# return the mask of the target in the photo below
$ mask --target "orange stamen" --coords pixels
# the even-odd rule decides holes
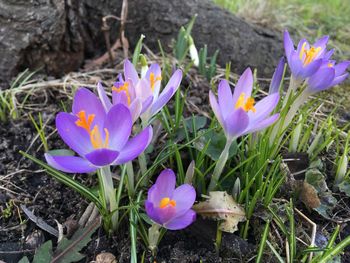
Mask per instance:
[[[77,116],[79,119],[74,123],[78,126],[83,128],[89,132],[90,134],[90,128],[93,121],[95,117],[95,114],[89,114],[87,119],[86,117],[86,112],[82,110],[77,115]]]
[[[155,75],[152,71],[150,74],[150,83],[152,91],[154,91],[154,87],[156,82],[159,81],[163,80],[162,79],[162,78],[161,76],[155,77]]]
[[[124,82],[124,84],[119,87],[118,88],[114,86],[112,87],[112,91],[116,91],[118,93],[124,91],[125,91],[127,97],[128,103],[129,107],[130,106],[131,100],[129,91],[128,86],[129,88],[129,84],[128,82]]]
[[[321,50],[321,47],[316,47],[318,48],[312,47],[308,50],[306,50],[306,42],[304,42],[300,51],[300,52],[299,56],[301,60],[303,60],[303,65],[305,66],[309,64],[313,61],[314,61],[317,56]],[[303,59],[303,55],[305,55],[304,59]]]
[[[108,148],[109,140],[109,133],[107,129],[105,127],[104,130],[105,134],[106,134],[104,142],[102,141],[102,137],[100,133],[97,125],[96,124],[92,130],[91,129],[90,136],[90,140],[92,144],[95,149]]]
[[[163,209],[164,208],[168,207],[169,205],[173,207],[177,206],[176,205],[176,201],[171,199],[167,197],[166,197],[162,199],[159,204],[159,207]]]
[[[245,93],[242,92],[239,97],[236,103],[235,108],[235,109],[242,108],[245,112],[251,111],[255,113],[256,111],[255,107],[254,106],[255,102],[254,98],[250,97],[249,96],[246,100],[245,97]]]

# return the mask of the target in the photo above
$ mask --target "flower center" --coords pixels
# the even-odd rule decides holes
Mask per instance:
[[[83,128],[89,133],[90,139],[92,145],[95,149],[108,148],[109,140],[109,132],[106,127],[104,129],[105,135],[105,137],[104,142],[99,130],[98,125],[95,125],[93,129],[91,131],[91,125],[95,117],[95,114],[89,114],[87,118],[86,116],[86,112],[84,111],[80,111],[77,115],[78,119],[75,123],[77,126]]]
[[[251,111],[255,113],[256,111],[255,107],[254,106],[255,102],[254,98],[250,97],[249,96],[246,100],[245,98],[245,94],[246,93],[242,92],[239,97],[236,103],[235,108],[235,109],[242,108],[245,112]]]
[[[299,55],[301,60],[303,60],[303,64],[305,66],[312,62],[317,56],[321,50],[321,47],[318,47],[316,48],[312,46],[309,50],[305,50],[307,49],[305,48],[307,43],[305,41],[303,44]],[[305,55],[304,59],[303,59],[303,55]]]
[[[154,91],[154,87],[156,82],[159,81],[163,80],[162,79],[162,77],[160,76],[155,77],[155,75],[152,71],[150,74],[150,78],[149,76],[150,80],[151,90]]]
[[[128,86],[129,88],[129,83],[127,82],[125,82],[122,84],[118,87],[117,87],[113,85],[112,90],[113,91],[117,91],[115,92],[119,93],[123,91],[125,91],[127,97],[128,103],[129,107],[130,106],[131,100],[129,91]]]
[[[332,68],[334,66],[333,63],[330,62],[326,65],[330,68]]]
[[[166,197],[162,199],[159,204],[159,207],[163,209],[164,208],[168,207],[169,206],[175,207],[176,205],[176,201],[169,198],[170,197]]]

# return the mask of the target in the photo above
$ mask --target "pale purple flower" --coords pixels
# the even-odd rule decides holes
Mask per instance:
[[[176,188],[176,178],[174,172],[170,169],[166,169],[161,172],[157,179],[155,184],[149,189],[147,199],[145,203],[146,212],[153,221],[167,229],[173,230],[177,230],[185,228],[191,224],[196,218],[196,213],[191,208],[196,200],[196,193],[194,188],[188,184],[184,184]]]
[[[101,102],[94,93],[85,88],[80,88],[76,93],[73,102],[72,113],[61,112],[56,117],[56,126],[59,134],[63,140],[72,150],[76,152],[79,156],[61,156],[45,154],[45,158],[50,165],[59,170],[69,173],[81,173],[92,172],[103,166],[112,165],[119,165],[131,161],[144,151],[151,141],[152,135],[152,127],[148,127],[131,139],[129,139],[132,129],[132,117],[130,111],[126,106],[119,104],[112,106],[106,114],[106,112]]]
[[[112,90],[112,104],[109,100],[101,84],[99,84],[98,89],[99,95],[106,111],[108,111],[113,104],[122,103],[128,106],[132,114],[134,123],[140,115],[145,123],[147,123],[149,119],[161,110],[164,106],[173,96],[179,87],[182,79],[182,71],[179,69],[174,72],[164,89],[160,93],[161,83],[161,70],[158,64],[152,64],[149,68],[144,77],[140,78],[134,66],[129,60],[125,60],[124,65],[124,78],[120,75],[118,81],[114,83]]]
[[[233,139],[243,135],[261,130],[273,124],[278,118],[280,114],[276,114],[269,116],[279,102],[279,94],[275,93],[267,96],[255,105],[255,102],[251,95],[253,87],[253,76],[250,68],[247,68],[239,79],[234,90],[233,95],[227,81],[223,80],[219,83],[218,92],[218,101],[214,94],[210,91],[209,95],[210,103],[216,117],[223,128],[228,139]]]

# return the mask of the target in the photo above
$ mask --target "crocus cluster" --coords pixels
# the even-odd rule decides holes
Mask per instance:
[[[307,82],[307,93],[315,93],[327,89],[340,83],[346,79],[348,75],[346,70],[350,64],[350,61],[344,61],[337,64],[336,61],[331,59],[334,50],[327,50],[327,45],[329,38],[328,36],[324,36],[319,39],[311,46],[306,39],[302,39],[298,44],[297,49],[294,48],[293,42],[287,30],[284,33],[284,43],[285,53],[293,77],[297,83],[306,80]]]
[[[145,203],[146,212],[151,219],[158,224],[170,230],[177,230],[185,228],[193,222],[196,218],[196,213],[191,208],[196,200],[196,193],[194,188],[188,184],[184,184],[176,188],[176,177],[174,173],[171,169],[166,169],[161,172],[157,179],[155,184],[149,189],[147,199]]]
[[[68,156],[45,154],[47,162],[56,169],[69,173],[84,173],[96,171],[99,168],[110,165],[119,165],[130,161],[137,157],[150,143],[152,136],[152,127],[148,126],[142,131],[131,139],[129,139],[132,129],[132,116],[129,108],[120,103],[113,106],[106,112],[101,102],[95,94],[85,88],[80,88],[75,94],[71,113],[61,112],[56,117],[56,126],[59,134],[63,140],[70,148],[76,152],[79,156]]]
[[[105,110],[108,111],[113,105],[121,103],[129,108],[131,112],[133,121],[134,122],[140,117],[143,124],[147,125],[150,119],[164,107],[176,92],[182,79],[182,71],[178,68],[170,78],[164,89],[160,92],[162,76],[160,66],[157,64],[152,64],[148,69],[144,76],[140,78],[134,66],[129,60],[125,60],[124,65],[124,78],[120,74],[117,82],[115,82],[112,88],[112,103],[109,99],[106,94],[104,89],[100,83],[98,86],[98,92]]]

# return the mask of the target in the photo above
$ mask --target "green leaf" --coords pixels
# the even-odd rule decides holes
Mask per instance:
[[[202,116],[196,116],[198,115],[191,117],[185,119],[184,121],[186,128],[187,131],[191,133],[195,133],[194,132],[204,128],[206,126],[207,122],[208,119],[206,117]],[[177,141],[182,141],[186,136],[186,132],[183,126],[182,128],[178,129],[176,139],[177,137]]]
[[[79,228],[74,234],[71,239],[63,238],[59,244],[52,260],[51,263],[65,263],[76,262],[84,258],[86,256],[80,253],[80,252],[91,240],[92,235],[97,229],[100,225],[100,219],[98,218],[88,226],[84,228]]]
[[[24,257],[19,261],[17,262],[20,263],[30,263],[30,262],[26,256]]]
[[[36,251],[33,261],[33,263],[44,263],[51,262],[52,258],[52,241],[50,240],[40,246]]]
[[[338,190],[344,193],[349,197],[350,197],[350,182],[346,180],[344,180],[344,181],[337,185],[337,187],[340,189]]]
[[[218,133],[213,130],[209,131],[209,132],[202,130],[197,134],[203,134],[199,139],[194,145],[195,147],[198,151],[203,151],[204,147],[210,139],[210,143],[205,153],[208,156],[213,160],[216,161],[219,159],[220,155],[225,147],[226,141],[226,137],[223,132],[219,133]],[[237,148],[237,143],[234,141],[231,146],[229,151],[229,155],[228,158],[232,158],[233,156],[237,154],[238,146]]]
[[[328,187],[325,179],[325,175],[318,169],[323,167],[322,162],[318,160],[310,164],[310,167],[305,174],[305,181],[308,185],[313,187],[315,191],[310,191],[309,194],[314,194],[315,198],[319,198],[319,203],[317,207],[311,207],[316,211],[325,218],[330,219],[331,217],[332,211],[335,206],[337,202],[337,198],[333,197],[332,193]]]

